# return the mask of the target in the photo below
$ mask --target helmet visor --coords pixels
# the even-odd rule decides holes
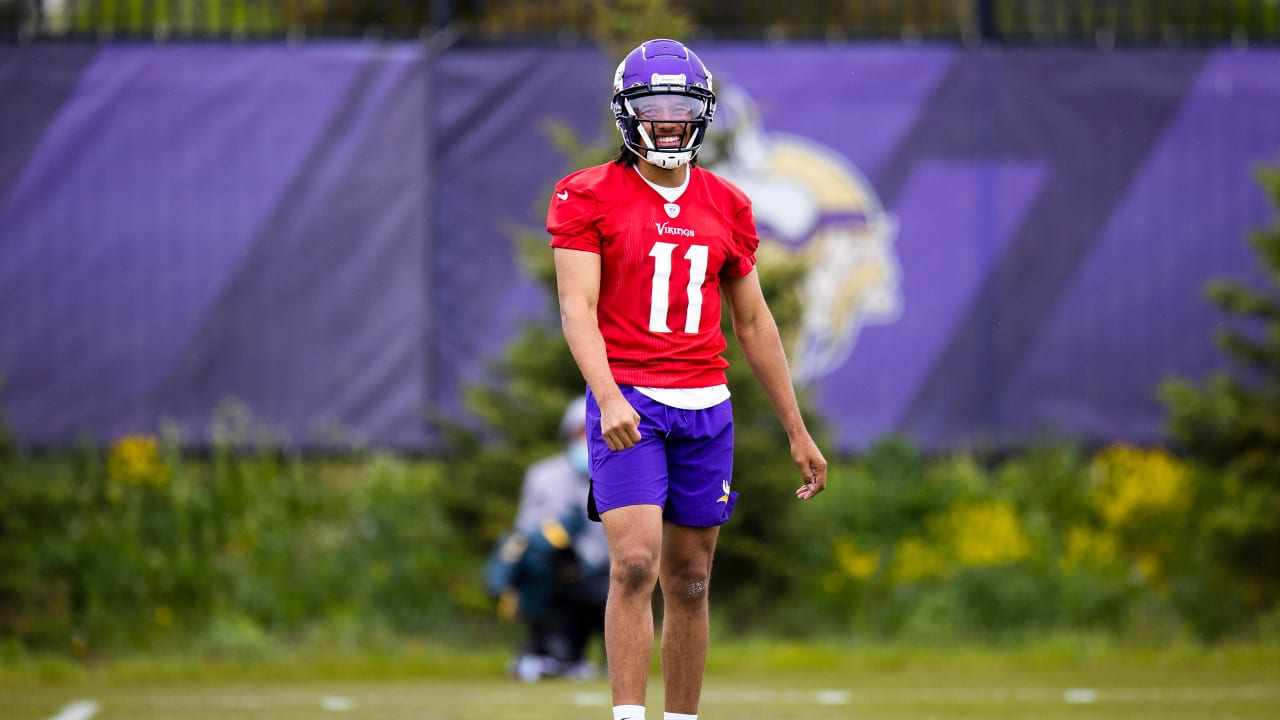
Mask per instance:
[[[643,121],[692,121],[700,119],[706,111],[706,102],[701,99],[685,95],[673,94],[657,94],[643,96],[628,100],[636,118]]]

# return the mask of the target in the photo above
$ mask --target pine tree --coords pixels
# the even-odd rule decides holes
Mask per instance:
[[[1266,279],[1265,288],[1236,281],[1214,281],[1206,287],[1209,300],[1235,319],[1217,337],[1219,347],[1232,359],[1232,372],[1219,372],[1199,386],[1181,378],[1164,383],[1160,393],[1169,412],[1168,431],[1188,457],[1211,469],[1208,475],[1221,480],[1200,492],[1213,501],[1203,517],[1202,537],[1209,554],[1204,561],[1240,589],[1237,597],[1224,603],[1221,593],[1210,603],[1224,609],[1233,606],[1246,612],[1264,610],[1280,604],[1280,165],[1258,170],[1259,180],[1276,212],[1270,227],[1252,234],[1250,240]]]

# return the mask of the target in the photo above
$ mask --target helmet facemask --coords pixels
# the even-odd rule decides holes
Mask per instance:
[[[625,146],[642,159],[663,169],[675,169],[691,161],[702,145],[710,118],[709,109],[714,101],[685,92],[653,92],[646,88],[636,88],[644,92],[624,92],[619,94],[615,102],[615,115]]]

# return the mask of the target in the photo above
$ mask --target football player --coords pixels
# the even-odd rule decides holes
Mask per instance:
[[[548,214],[564,336],[588,387],[587,417],[594,511],[604,524],[612,563],[604,632],[616,720],[642,720],[654,630],[650,599],[656,583],[662,589],[664,604],[661,656],[665,686],[665,720],[696,719],[707,650],[709,577],[719,526],[730,518],[738,494],[732,490],[733,417],[726,383],[720,295],[724,294],[744,356],[770,399],[788,437],[801,480],[796,496],[806,501],[825,489],[827,463],[807,430],[797,404],[778,329],[763,296],[755,266],[758,237],[748,197],[730,183],[696,166],[696,157],[716,108],[711,75],[696,55],[680,42],[659,38],[645,42],[624,57],[615,74],[611,105],[623,140],[617,156],[609,163],[572,173],[556,185]]]

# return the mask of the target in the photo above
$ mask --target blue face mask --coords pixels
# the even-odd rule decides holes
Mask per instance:
[[[570,443],[566,452],[572,465],[581,475],[586,476],[590,475],[590,460],[587,441],[584,439]]]

